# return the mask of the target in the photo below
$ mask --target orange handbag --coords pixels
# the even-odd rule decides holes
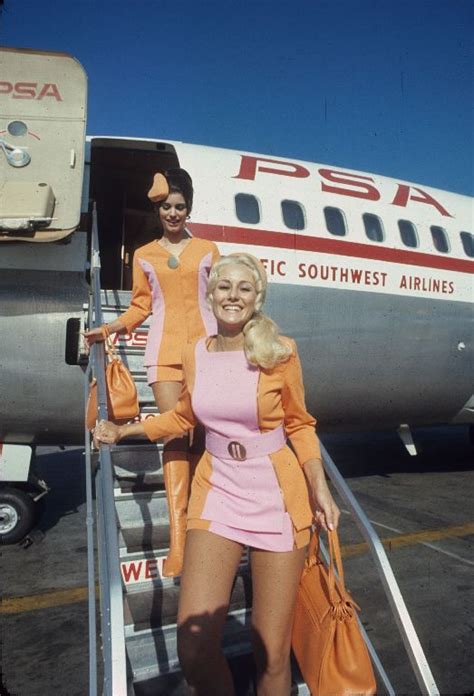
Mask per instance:
[[[107,338],[106,347],[108,362],[105,373],[107,396],[107,407],[109,419],[113,421],[126,421],[134,418],[140,413],[137,390],[132,375],[119,357],[111,340]],[[86,419],[87,427],[90,431],[95,427],[97,418],[97,383],[95,378],[91,383],[86,410]]]
[[[292,636],[292,648],[303,676],[313,696],[373,696],[376,692],[376,683],[369,654],[358,623],[356,610],[360,610],[345,588],[342,562],[337,532],[332,530],[329,534],[330,566],[326,567],[320,554],[318,533],[314,533],[310,543],[308,553],[297,596]],[[339,578],[334,577],[336,566]]]

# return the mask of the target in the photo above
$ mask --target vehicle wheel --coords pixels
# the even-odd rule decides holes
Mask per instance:
[[[24,491],[12,488],[4,488],[0,490],[0,544],[13,544],[18,542],[25,537],[34,524],[36,515],[35,504],[31,497]]]

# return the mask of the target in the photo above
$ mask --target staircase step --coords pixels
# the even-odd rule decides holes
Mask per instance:
[[[135,523],[119,529],[119,548],[128,552],[141,551],[143,552],[167,549],[169,540],[168,518],[166,514],[166,519],[159,520],[159,522],[138,520]]]
[[[134,686],[134,696],[189,696],[189,687],[187,686],[181,671],[157,677],[148,680],[137,682]],[[239,655],[229,660],[229,664],[233,677],[236,696],[256,696],[253,685],[254,675],[254,666],[252,654],[248,653],[243,655]]]
[[[139,490],[140,487],[163,486],[163,473],[161,456],[162,445],[151,444],[117,447],[112,450],[112,461],[115,473],[117,486],[123,491],[129,490]]]
[[[146,474],[128,478],[115,478],[115,488],[121,491],[121,493],[151,493],[163,489],[164,486],[163,475],[161,471],[156,473]]]
[[[124,600],[124,608],[125,624],[134,626],[135,630],[140,630],[146,628],[155,628],[176,622],[180,587],[179,582],[172,579],[165,579],[153,583],[133,584],[127,586],[127,591]],[[251,607],[252,598],[251,591],[251,580],[246,568],[237,574],[232,591],[229,610],[234,611]]]
[[[189,689],[181,672],[177,672],[172,674],[141,682],[134,685],[134,691],[128,696],[189,696]],[[249,653],[229,660],[229,664],[233,677],[236,696],[256,696],[256,692],[253,685],[254,673],[253,656]],[[293,680],[291,690],[291,696],[311,696],[309,689],[304,683],[298,683]]]
[[[142,669],[137,666],[133,671],[134,681],[134,695],[139,696],[188,696],[189,690],[177,663],[166,659],[161,662],[161,669],[158,665],[158,661],[166,648],[172,648],[173,641],[169,635],[171,631],[176,631],[176,626],[169,627],[168,636],[158,634],[154,631],[140,637],[135,646],[127,645],[131,649],[129,653],[130,663],[133,667],[136,648],[143,648],[142,658],[147,659],[145,651],[151,648],[154,659],[153,668]],[[225,653],[233,675],[236,692],[236,696],[257,696],[254,688],[255,670],[250,644],[250,632],[248,627],[237,625],[238,620],[231,619],[227,625],[223,643]],[[303,681],[296,663],[292,661],[292,679],[291,696],[311,696],[309,689]],[[174,636],[174,649],[176,648]]]
[[[159,490],[132,492],[127,491],[122,492],[120,488],[114,490],[115,503],[119,524],[122,530],[129,527],[133,527],[140,523],[145,525],[149,524],[158,525],[168,524],[168,509],[165,491]]]
[[[179,671],[179,664],[177,656],[176,635],[176,624],[170,624],[157,629],[149,629],[141,631],[134,631],[130,625],[125,628],[127,654],[132,672],[135,689],[137,689],[139,683],[153,679],[161,675],[168,675]],[[223,644],[226,655],[232,657],[250,652],[250,613],[246,610],[242,609],[228,615],[225,625]]]

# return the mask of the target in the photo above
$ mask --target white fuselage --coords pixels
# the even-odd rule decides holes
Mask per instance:
[[[194,206],[189,224],[192,234],[216,241],[222,253],[247,250],[262,259],[271,280],[266,309],[283,331],[297,340],[303,364],[308,407],[318,416],[321,427],[343,429],[460,422],[474,423],[472,278],[474,255],[472,198],[397,179],[320,164],[238,151],[148,139],[84,136],[86,104],[86,77],[80,65],[68,55],[0,48],[7,69],[0,83],[0,136],[4,149],[0,179],[0,280],[1,392],[0,442],[80,442],[83,436],[83,367],[77,364],[77,328],[84,328],[84,304],[88,299],[88,258],[91,200],[97,201],[103,285],[120,293],[122,305],[130,298],[132,253],[157,225],[145,195],[155,172],[174,166],[186,168],[194,182]],[[120,341],[142,350],[144,335],[138,330]],[[12,160],[24,155],[28,163],[19,167]]]

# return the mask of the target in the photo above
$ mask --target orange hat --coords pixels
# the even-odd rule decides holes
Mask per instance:
[[[169,190],[168,181],[162,173],[155,173],[152,186],[147,194],[149,199],[152,203],[157,203],[167,198],[169,194]]]

